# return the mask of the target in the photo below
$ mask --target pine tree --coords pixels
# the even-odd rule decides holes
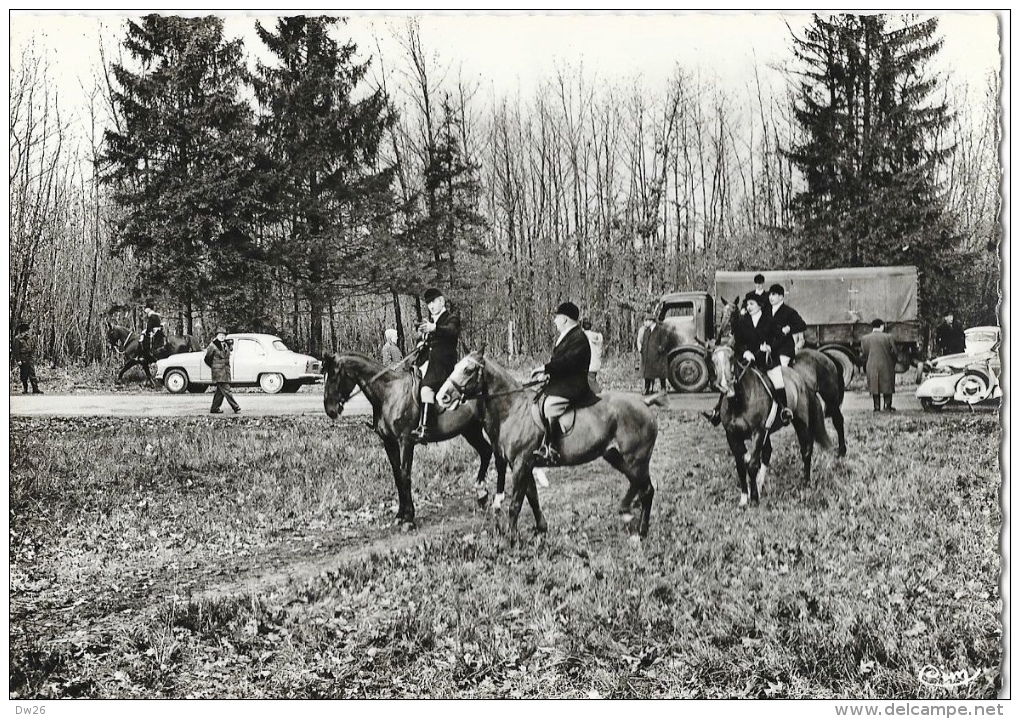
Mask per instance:
[[[805,188],[793,200],[800,238],[799,254],[806,267],[889,265],[917,265],[920,274],[922,299],[935,299],[952,280],[953,250],[958,242],[936,181],[937,171],[954,149],[940,144],[941,133],[953,119],[947,104],[936,96],[941,81],[927,66],[943,44],[936,36],[937,20],[879,14],[815,17],[802,36],[792,36],[797,64],[793,71],[798,80],[793,109],[804,138],[785,153],[803,174]],[[921,304],[934,318],[938,308],[926,301]]]
[[[195,307],[213,299],[210,289],[222,285],[223,262],[214,262],[214,252],[221,261],[230,254],[230,262],[250,257],[256,248],[249,232],[255,204],[250,153],[253,129],[250,107],[238,97],[247,77],[241,42],[224,40],[222,19],[170,17],[152,14],[138,22],[128,21],[123,45],[136,68],[113,63],[110,99],[116,118],[116,129],[105,132],[103,156],[104,180],[112,185],[118,213],[116,249],[131,251],[140,264],[140,295],[162,295],[182,303],[188,332],[193,332],[192,321]]]
[[[323,315],[332,301],[350,290],[371,288],[375,277],[368,259],[385,231],[386,215],[392,211],[391,168],[379,167],[379,144],[394,120],[385,92],[366,90],[363,86],[369,63],[356,63],[357,46],[351,42],[340,46],[328,33],[339,23],[337,17],[280,17],[273,32],[256,23],[259,37],[274,57],[273,64],[258,63],[254,87],[261,110],[260,139],[265,152],[263,192],[268,213],[265,219],[278,230],[271,251],[293,280],[298,295],[307,302],[311,313],[310,352],[317,353],[323,349]]]

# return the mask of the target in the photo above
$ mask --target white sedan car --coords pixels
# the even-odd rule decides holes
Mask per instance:
[[[313,384],[322,380],[322,363],[313,357],[291,351],[280,338],[271,335],[251,333],[237,333],[227,335],[227,340],[233,342],[233,350],[231,354],[231,386],[259,386],[265,393],[296,392],[303,384]],[[156,379],[161,380],[168,391],[177,394],[185,392],[201,393],[213,384],[211,370],[204,362],[205,350],[173,355],[157,362]]]

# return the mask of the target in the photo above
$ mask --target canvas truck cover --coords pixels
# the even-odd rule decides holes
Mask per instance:
[[[784,287],[786,302],[797,310],[808,325],[824,325],[858,323],[869,323],[877,317],[888,323],[917,321],[917,269],[910,266],[809,270],[772,270],[760,271],[766,277],[766,287],[778,283]],[[720,271],[716,273],[716,296],[730,300],[735,297],[741,298],[754,288],[753,278],[757,271],[740,272]]]

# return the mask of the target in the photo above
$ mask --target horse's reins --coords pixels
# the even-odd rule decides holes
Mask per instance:
[[[386,366],[366,381],[366,384],[371,384],[388,372],[396,369],[402,365],[410,358],[418,354],[422,347],[419,345],[397,362],[389,366]],[[360,392],[364,392],[360,384],[356,384],[355,388],[341,404],[345,404]]]

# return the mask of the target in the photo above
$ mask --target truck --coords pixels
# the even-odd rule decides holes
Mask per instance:
[[[859,363],[860,338],[872,331],[871,320],[882,318],[897,345],[897,371],[902,372],[919,362],[921,337],[917,309],[918,270],[914,266],[862,267],[817,270],[763,270],[767,285],[780,284],[785,288],[785,302],[797,310],[807,325],[804,345],[821,350],[831,357],[842,370],[845,382],[849,384]],[[663,344],[670,384],[679,392],[702,392],[708,387],[710,354],[726,302],[736,302],[739,306],[746,293],[752,290],[755,271],[717,271],[713,290],[665,293],[656,304],[652,312],[665,331]]]

